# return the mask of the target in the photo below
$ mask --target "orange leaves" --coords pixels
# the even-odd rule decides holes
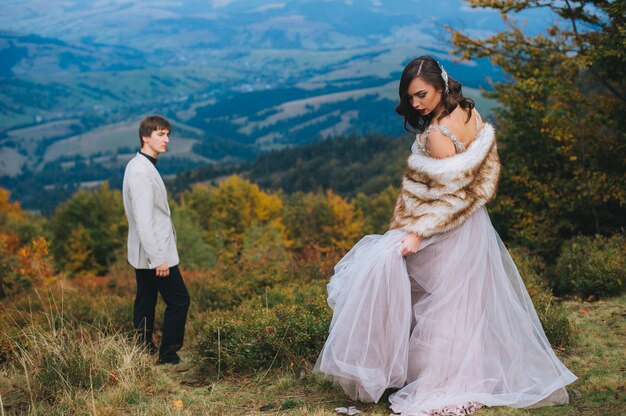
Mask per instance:
[[[10,202],[10,192],[4,188],[0,188],[0,211],[1,219],[0,223],[4,224],[5,223],[13,222],[17,219],[21,219],[26,218],[26,214],[21,208],[18,202]]]
[[[47,285],[57,280],[58,276],[54,275],[51,257],[49,255],[49,247],[48,243],[44,237],[38,236],[33,239],[29,245],[22,246],[17,252],[17,256],[19,260],[19,265],[16,270],[17,274],[30,280],[31,281],[40,285]]]
[[[0,266],[3,270],[0,274],[0,299],[5,296],[17,293],[32,285],[45,285],[55,280],[48,242],[44,237],[40,236],[35,225],[37,221],[21,210],[19,204],[9,202],[9,192],[0,187]]]

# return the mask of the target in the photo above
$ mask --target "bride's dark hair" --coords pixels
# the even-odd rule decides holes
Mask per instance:
[[[448,92],[446,92],[446,88],[444,80],[442,76],[442,68],[435,59],[430,56],[422,56],[413,60],[404,68],[399,85],[399,93],[400,101],[395,110],[399,115],[404,116],[404,128],[411,133],[422,133],[432,121],[432,113],[425,116],[420,115],[412,106],[410,98],[407,93],[409,85],[417,76],[427,83],[431,85],[437,90],[442,92],[441,103],[443,110],[438,119],[439,120],[447,116],[458,106],[459,106],[468,112],[468,122],[471,117],[471,110],[476,106],[472,99],[464,97],[462,93],[462,87],[460,83],[452,78],[448,76]]]

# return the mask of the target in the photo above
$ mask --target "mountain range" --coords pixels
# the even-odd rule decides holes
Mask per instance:
[[[473,8],[462,0],[422,1],[365,0],[343,1],[180,0],[162,1],[124,0],[105,1],[70,0],[58,3],[39,0],[15,0],[1,6],[0,23],[0,185],[9,187],[27,208],[37,209],[37,198],[28,198],[31,194],[92,185],[118,173],[137,148],[137,124],[148,113],[161,113],[175,122],[169,174],[208,164],[253,159],[267,150],[308,143],[315,139],[374,132],[398,137],[403,132],[400,119],[394,114],[399,74],[409,59],[424,54],[434,55],[464,86],[464,92],[476,100],[482,113],[488,113],[494,103],[482,97],[481,90],[489,88],[489,80],[503,80],[502,72],[485,60],[457,63],[450,54],[448,26],[480,38],[504,27],[497,12]],[[523,16],[527,32],[539,31],[548,24],[541,9]]]

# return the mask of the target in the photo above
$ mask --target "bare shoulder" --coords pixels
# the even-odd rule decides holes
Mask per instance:
[[[451,139],[447,136],[443,134],[440,130],[436,129],[429,133],[428,138],[425,145],[428,152],[432,157],[440,159],[452,156],[456,154],[455,146]]]
[[[458,107],[448,115],[440,120],[436,120],[433,124],[434,127],[428,137],[428,142],[433,137],[437,142],[430,143],[432,147],[443,147],[444,154],[447,154],[447,149],[455,149],[454,141],[456,141],[466,148],[476,137],[483,124],[482,119],[475,109],[469,110]],[[435,157],[448,157],[446,156],[437,156],[427,147],[428,151]],[[438,145],[442,142],[448,145]],[[439,136],[439,140],[435,139]]]

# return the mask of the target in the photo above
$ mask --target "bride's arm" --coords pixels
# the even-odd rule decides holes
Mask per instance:
[[[401,241],[401,250],[402,256],[407,256],[413,254],[417,252],[422,239],[422,237],[415,233],[408,233]]]
[[[431,156],[440,159],[452,156],[456,154],[456,150],[451,140],[436,130],[429,134],[429,138],[426,143],[426,146]],[[401,252],[403,256],[407,256],[416,253],[423,238],[416,233],[408,233],[401,241]]]

